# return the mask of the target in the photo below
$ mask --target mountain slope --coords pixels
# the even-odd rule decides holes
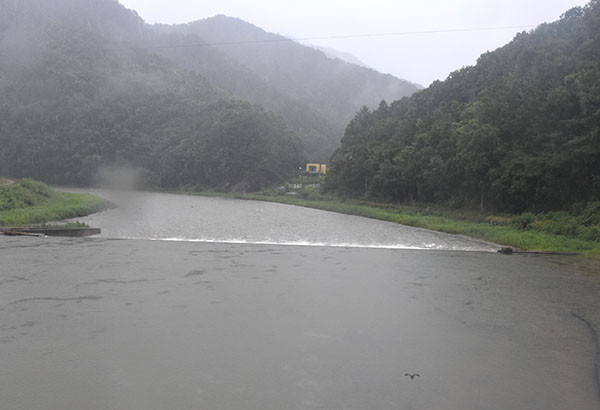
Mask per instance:
[[[158,25],[158,29],[163,31],[197,35],[209,44],[227,44],[216,46],[218,50],[230,56],[260,76],[266,84],[302,102],[323,115],[339,127],[344,127],[356,112],[364,105],[375,106],[382,100],[392,100],[407,96],[418,90],[412,83],[391,76],[382,74],[370,69],[328,58],[323,52],[307,47],[278,35],[269,33],[240,19],[223,16],[217,16],[183,25],[171,26]]]
[[[600,200],[600,1],[594,0],[585,7],[569,10],[558,22],[542,25],[532,32],[518,34],[510,44],[480,57],[476,65],[452,73],[446,81],[436,82],[426,90],[388,105],[382,104],[376,111],[363,110],[357,114],[348,127],[340,149],[333,155],[328,182],[329,189],[352,195],[364,195],[367,180],[369,197],[396,201],[427,201],[466,206],[478,206],[507,211],[529,211],[560,209],[577,202]]]
[[[187,35],[174,32],[167,33],[161,32],[150,32],[140,44],[152,51],[191,71],[202,74],[213,85],[229,95],[262,105],[284,119],[286,123],[303,141],[307,157],[314,161],[323,161],[327,160],[339,144],[343,129],[306,104],[270,86],[251,70],[232,58],[207,45],[203,40],[196,35]]]
[[[185,36],[174,33],[169,35],[158,33],[143,22],[136,12],[125,8],[115,1],[53,0],[46,2],[39,0],[3,0],[1,4],[7,22],[12,20],[8,37],[15,39],[27,38],[37,26],[55,25],[92,33],[126,48],[134,48],[152,55],[159,55],[172,61],[178,68],[199,74],[224,96],[243,99],[265,106],[284,118],[286,125],[300,137],[305,149],[305,153],[310,159],[323,161],[327,159],[338,145],[343,130],[306,105],[270,87],[249,69],[233,59],[211,47],[169,47],[173,44],[180,46],[189,43],[196,45],[203,41],[196,36]],[[14,14],[15,19],[7,18]]]
[[[32,176],[52,183],[90,184],[99,168],[123,166],[136,168],[146,184],[170,187],[187,186],[203,189],[255,189],[278,182],[295,172],[304,159],[301,154],[301,144],[281,120],[261,107],[230,99],[223,91],[214,88],[204,77],[185,69],[147,49],[132,44],[139,44],[153,35],[137,15],[111,0],[3,0],[0,4],[0,164],[0,174],[16,177]]]

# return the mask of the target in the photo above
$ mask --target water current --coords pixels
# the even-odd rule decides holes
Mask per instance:
[[[153,193],[97,190],[93,192],[117,204],[118,208],[77,220],[102,229],[101,238],[116,238],[203,242],[350,247],[432,250],[497,251],[498,245],[461,236],[447,234],[370,219],[281,204],[209,197]]]

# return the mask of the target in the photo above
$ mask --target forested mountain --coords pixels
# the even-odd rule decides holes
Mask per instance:
[[[169,92],[175,101],[179,92],[188,93],[187,84],[192,84],[190,89],[201,86],[212,95],[188,99],[195,104],[226,98],[238,99],[261,105],[283,119],[282,134],[287,135],[291,130],[302,142],[302,157],[312,161],[326,162],[337,147],[347,122],[363,104],[376,104],[382,98],[399,97],[414,91],[409,83],[352,65],[328,59],[320,52],[290,42],[281,54],[277,48],[272,52],[263,51],[263,63],[270,67],[268,71],[221,48],[208,45],[218,36],[232,38],[231,23],[266,36],[272,36],[238,19],[221,18],[209,19],[212,25],[223,22],[220,32],[202,29],[196,23],[177,27],[149,26],[133,11],[127,9],[114,0],[0,0],[0,30],[2,34],[0,52],[5,56],[0,85],[8,82],[19,90],[28,89],[32,96],[43,88],[47,94],[57,91],[56,98],[63,90],[50,90],[63,84],[54,79],[45,80],[48,71],[41,67],[33,74],[40,89],[29,84],[24,87],[14,81],[26,81],[24,77],[9,77],[9,71],[21,76],[21,71],[35,70],[38,56],[48,52],[46,46],[57,52],[54,59],[63,61],[65,72],[78,70],[77,80],[83,88],[88,80],[100,82],[88,85],[112,96],[112,91],[119,91],[124,97],[135,82],[137,91],[149,87],[154,92]],[[81,37],[81,41],[92,41],[91,50],[96,50],[99,61],[106,52],[112,65],[97,61],[80,63],[78,50],[70,48],[71,37]],[[145,68],[139,73],[139,67],[128,67],[133,57],[156,61],[161,67],[163,78],[159,80]],[[176,91],[169,82],[177,78],[186,83]],[[96,97],[89,96],[88,106],[100,103]],[[69,77],[57,72],[49,74],[63,75],[61,82],[68,83]],[[248,46],[248,56],[257,51],[252,44]],[[250,41],[256,34],[243,33]],[[300,94],[298,90],[308,90],[309,96]],[[108,79],[113,89],[104,89]],[[307,82],[307,77],[315,77],[312,83]],[[56,35],[56,31],[63,31],[62,37]],[[291,44],[292,53],[287,52]],[[344,81],[333,80],[338,77]]]
[[[383,103],[374,111],[364,108],[352,120],[342,140],[342,147],[334,154],[327,183],[328,189],[354,196],[363,196],[366,188],[369,197],[397,201],[423,201],[469,206],[478,206],[507,211],[534,211],[564,208],[576,202],[600,200],[600,1],[594,0],[584,7],[571,9],[557,22],[542,25],[531,32],[518,34],[511,43],[495,51],[482,55],[475,66],[467,67],[453,73],[443,82],[436,82],[425,90],[390,104]]]
[[[270,86],[254,72],[233,58],[206,44],[198,35],[150,30],[140,44],[158,54],[193,72],[201,73],[210,83],[225,93],[263,106],[282,117],[287,125],[299,136],[303,143],[307,158],[313,161],[327,161],[338,145],[343,132],[343,125],[332,122],[324,115],[308,105]]]
[[[255,73],[269,86],[301,102],[322,115],[338,127],[341,132],[355,113],[364,105],[375,107],[382,99],[392,100],[410,95],[418,89],[416,85],[404,80],[337,59],[328,58],[323,52],[287,39],[279,35],[270,33],[239,19],[220,15],[215,17],[197,21],[188,24],[171,26],[161,25],[156,26],[160,31],[197,35],[207,43],[216,45],[217,49],[249,68]]]
[[[232,99],[224,91],[214,88],[205,77],[186,69],[140,45],[155,34],[138,16],[112,0],[0,0],[0,174],[16,177],[30,176],[52,183],[89,184],[99,168],[125,166],[138,169],[145,183],[170,187],[185,186],[203,189],[254,189],[280,181],[294,173],[304,160],[301,143],[281,119],[259,106]]]

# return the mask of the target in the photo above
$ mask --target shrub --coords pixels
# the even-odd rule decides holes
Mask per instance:
[[[530,224],[535,221],[535,215],[529,212],[527,212],[512,218],[513,225],[520,229],[527,229]]]
[[[485,222],[490,224],[493,225],[509,225],[513,222],[512,218],[499,216],[489,216],[484,219]]]

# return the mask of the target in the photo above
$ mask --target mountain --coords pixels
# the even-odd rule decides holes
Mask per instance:
[[[351,121],[342,140],[342,146],[333,154],[327,182],[328,189],[350,196],[364,196],[366,185],[369,198],[396,201],[422,201],[516,212],[565,209],[579,202],[600,201],[600,1],[594,0],[584,7],[569,10],[557,22],[542,25],[533,31],[520,33],[506,46],[482,55],[475,66],[464,68],[453,73],[443,82],[437,81],[425,90],[390,104],[383,103],[375,110],[363,109]]]
[[[167,33],[176,33],[196,36],[254,72],[270,87],[304,104],[334,124],[341,134],[348,122],[362,106],[376,107],[381,100],[392,100],[407,96],[417,91],[418,87],[407,81],[363,67],[336,59],[330,59],[322,52],[290,40],[280,35],[269,33],[240,19],[221,15],[187,24],[170,26],[164,25],[156,25],[157,30]]]
[[[136,169],[146,185],[170,187],[184,186],[198,189],[253,190],[279,182],[297,172],[297,167],[305,161],[302,145],[281,118],[259,106],[231,98],[229,94],[212,85],[207,78],[160,55],[147,46],[158,36],[136,14],[112,0],[0,0],[0,170],[0,174],[16,177],[31,176],[51,183],[68,184],[90,184],[100,169],[124,166]]]
[[[144,38],[138,41],[139,46],[168,59],[183,68],[200,74],[210,82],[213,86],[229,96],[260,104],[284,119],[288,127],[297,134],[303,143],[306,156],[313,161],[326,161],[337,147],[343,131],[342,124],[335,124],[324,115],[308,105],[269,85],[258,75],[240,62],[212,47],[196,35],[152,29],[148,31]]]
[[[374,69],[353,55],[349,53],[340,51],[333,48],[321,46],[313,44],[304,44],[322,52],[330,59],[338,59],[348,63],[360,66],[369,69]]]
[[[337,147],[347,122],[362,105],[375,105],[382,99],[390,99],[411,93],[415,89],[409,83],[374,71],[328,58],[321,52],[287,41],[270,49],[254,44],[235,53],[210,44],[218,38],[238,39],[252,32],[249,38],[276,37],[240,20],[220,17],[180,26],[151,26],[115,0],[0,0],[0,145],[0,172],[13,176],[31,176],[48,182],[86,184],[93,180],[97,169],[122,165],[137,167],[146,184],[172,187],[185,186],[201,189],[254,189],[278,182],[297,171],[297,167],[307,160],[325,162]]]
[[[313,44],[305,44],[308,46],[324,53],[328,58],[332,59],[336,59],[371,70],[375,70],[352,54],[328,47],[320,46]],[[424,86],[414,83],[410,83],[415,87],[415,91],[418,90],[422,90]]]

